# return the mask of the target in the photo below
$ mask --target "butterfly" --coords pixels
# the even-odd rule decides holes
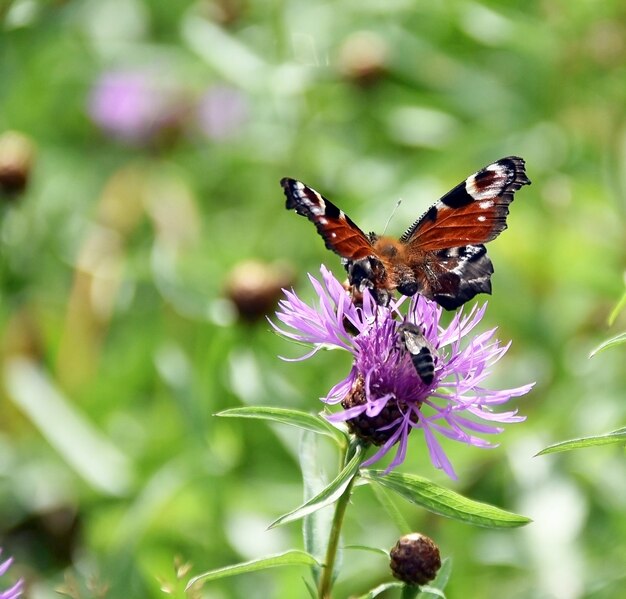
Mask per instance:
[[[405,322],[398,326],[397,330],[402,348],[410,355],[412,363],[417,374],[425,385],[429,385],[434,381],[435,363],[437,351],[429,341],[425,337],[423,329],[417,325],[409,322]]]
[[[353,297],[358,297],[367,287],[380,305],[387,305],[394,290],[408,297],[418,293],[449,310],[459,307],[479,293],[491,293],[491,277],[493,266],[483,244],[494,239],[507,227],[506,220],[515,192],[530,182],[525,173],[525,162],[521,157],[511,156],[493,162],[469,177],[438,200],[397,239],[372,233],[366,234],[341,210],[312,188],[295,179],[283,178],[281,182],[286,198],[286,208],[294,210],[314,223],[327,248],[339,254],[347,271]]]

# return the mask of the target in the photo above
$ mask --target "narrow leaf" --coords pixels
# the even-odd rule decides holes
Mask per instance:
[[[304,500],[308,501],[320,493],[327,485],[327,481],[320,469],[317,448],[318,437],[310,431],[303,431],[299,451],[300,466],[303,478]],[[328,507],[306,515],[303,520],[303,531],[304,549],[322,562],[326,552],[326,546],[332,523],[332,507]],[[312,572],[315,583],[319,583],[319,578],[321,571],[319,567],[313,566]]]
[[[373,492],[377,499],[396,526],[401,534],[406,534],[410,533],[412,529],[398,508],[389,496],[386,490],[380,485],[371,485]]]
[[[389,560],[389,551],[381,548],[366,546],[364,545],[352,544],[344,546],[344,549],[351,550],[356,550],[372,552],[383,556]]]
[[[384,583],[371,590],[365,594],[358,597],[358,599],[373,599],[378,596],[382,593],[388,590],[393,589],[400,589],[404,587],[404,584],[400,582],[390,582],[388,583]]]
[[[593,357],[600,352],[617,345],[621,344],[626,343],[626,332],[623,332],[611,338],[598,345],[594,350],[592,350],[589,355],[589,359]]]
[[[529,518],[509,512],[493,506],[471,500],[455,492],[415,475],[392,472],[385,475],[383,471],[369,470],[361,470],[361,476],[365,479],[377,483],[395,492],[408,501],[421,506],[434,513],[478,526],[490,528],[508,528],[521,526],[531,522]]]
[[[216,416],[227,417],[263,419],[293,426],[319,434],[322,434],[332,438],[341,445],[345,444],[346,440],[346,435],[341,431],[333,426],[320,416],[297,410],[276,407],[254,406],[247,406],[220,411]]]
[[[294,510],[282,516],[273,522],[268,528],[273,528],[279,525],[302,518],[311,513],[335,502],[343,493],[359,470],[362,459],[363,448],[358,446],[352,459],[347,465],[331,483],[317,495]]]
[[[289,551],[246,562],[240,563],[209,571],[192,578],[186,586],[186,591],[199,582],[205,582],[246,573],[282,566],[312,565],[317,563],[316,559],[308,553],[298,550],[289,550]]]
[[[419,594],[417,599],[445,599],[445,593],[438,589],[429,585],[421,586],[421,591]]]
[[[311,599],[317,599],[317,590],[312,583],[308,580],[304,578],[303,579],[303,583],[305,586],[308,592]]]
[[[452,559],[448,557],[444,559],[435,579],[428,585],[422,587],[421,592],[418,599],[439,599],[446,596],[443,592],[450,578],[452,567]]]
[[[566,451],[581,448],[611,444],[626,444],[626,426],[609,433],[573,439],[557,443],[549,446],[537,453],[536,456]]]

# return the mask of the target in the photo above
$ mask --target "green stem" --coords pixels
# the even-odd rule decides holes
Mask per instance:
[[[319,584],[319,590],[318,595],[319,599],[332,599],[330,594],[333,581],[333,575],[337,552],[339,545],[341,530],[345,514],[350,498],[353,486],[358,474],[355,474],[336,504],[332,525],[331,529],[322,573]],[[347,465],[354,455],[356,451],[364,451],[360,445],[350,447],[344,457],[343,466]]]
[[[405,585],[402,590],[401,599],[415,599],[420,591],[420,587],[411,585]]]

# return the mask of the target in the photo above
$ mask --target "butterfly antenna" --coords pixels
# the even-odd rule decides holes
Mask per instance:
[[[399,199],[387,220],[383,231],[382,235],[385,235],[387,228],[390,223],[391,220],[395,214],[400,205],[401,205],[402,199]]]

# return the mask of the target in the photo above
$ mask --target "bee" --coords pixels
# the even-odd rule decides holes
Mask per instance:
[[[403,349],[409,353],[413,365],[417,374],[424,384],[429,385],[433,382],[437,352],[431,343],[426,339],[423,329],[417,325],[407,322],[398,326],[399,340]]]

